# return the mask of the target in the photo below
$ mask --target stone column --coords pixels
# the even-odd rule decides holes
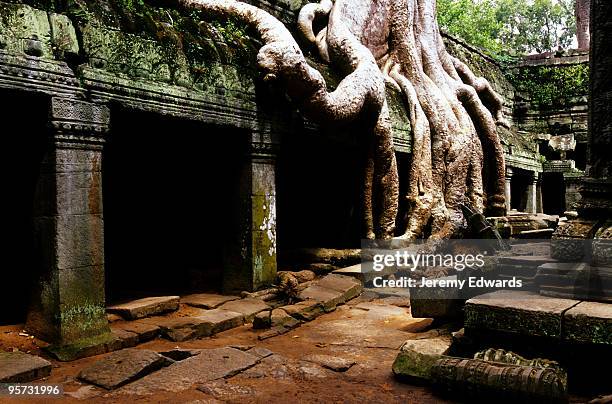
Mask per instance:
[[[512,168],[507,166],[506,168],[505,181],[505,196],[506,208],[507,212],[510,212],[511,208],[511,182],[513,174],[513,172]]]
[[[536,213],[543,213],[542,191],[542,180],[541,176],[537,176],[536,189]],[[538,175],[537,172],[536,175]]]
[[[528,213],[537,213],[537,186],[538,174],[534,170],[531,174],[527,188],[526,203],[526,207],[525,211]]]
[[[268,133],[253,132],[250,139],[250,143],[243,163],[238,194],[239,204],[235,219],[233,235],[230,246],[226,254],[223,279],[223,288],[225,292],[252,291],[271,284],[275,281],[277,267],[276,256],[276,195],[275,170],[277,145],[273,143]]]
[[[42,164],[35,197],[34,224],[40,272],[28,317],[26,327],[31,333],[52,344],[51,351],[62,360],[69,360],[82,355],[82,348],[104,345],[110,340],[110,332],[105,311],[103,228],[101,175],[101,165],[103,137],[108,128],[109,114],[107,107],[67,98],[52,98],[51,103],[51,119],[52,135]]]

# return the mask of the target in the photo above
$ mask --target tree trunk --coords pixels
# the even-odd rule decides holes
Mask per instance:
[[[175,0],[174,4],[190,9],[197,8],[238,18],[253,26],[260,34],[265,45],[258,52],[258,63],[267,80],[280,80],[288,94],[305,115],[318,122],[349,122],[358,118],[369,125],[371,136],[367,141],[370,147],[365,167],[364,199],[366,238],[393,238],[399,198],[399,175],[405,176],[409,184],[407,198],[411,207],[406,232],[400,237],[408,239],[427,237],[436,239],[459,235],[466,224],[459,204],[467,200],[481,212],[486,208],[490,214],[499,215],[505,213],[504,190],[504,158],[497,132],[497,124],[507,125],[502,115],[503,101],[483,78],[476,77],[465,64],[447,53],[437,25],[435,0],[324,0],[304,6],[299,15],[298,28],[305,40],[316,46],[321,58],[346,75],[333,92],[329,92],[320,73],[308,65],[299,47],[282,23],[258,8],[232,0]],[[392,139],[391,125],[386,98],[386,84],[400,90],[404,96],[413,132],[413,147],[412,165],[409,173],[398,173]],[[327,17],[327,25],[317,33],[313,32],[313,23]],[[483,181],[483,170],[488,172],[489,180]],[[381,206],[380,212],[373,212],[373,206]]]
[[[577,38],[578,44],[578,48],[584,49],[588,49],[590,45],[590,33],[589,29],[590,21],[590,16],[591,0],[576,0],[575,5],[576,31]]]

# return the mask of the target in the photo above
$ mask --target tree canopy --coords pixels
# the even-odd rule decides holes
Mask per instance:
[[[457,36],[474,45],[481,47],[498,56],[516,56],[530,53],[551,51],[568,48],[572,43],[576,30],[574,11],[574,0],[437,0],[438,14],[438,21],[442,30]]]

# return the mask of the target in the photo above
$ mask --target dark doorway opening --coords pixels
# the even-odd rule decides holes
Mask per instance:
[[[563,215],[565,208],[565,182],[562,173],[542,173],[542,198],[543,212],[547,214],[556,215]]]
[[[176,294],[221,290],[224,248],[227,244],[230,220],[235,214],[241,162],[244,155],[244,138],[237,130],[207,126],[201,123],[118,108],[112,109],[112,130],[105,148],[103,162],[103,187],[105,230],[105,259],[107,290],[107,300],[111,302],[132,298],[157,294]]]
[[[38,270],[37,250],[35,246],[33,227],[33,212],[35,191],[48,138],[48,115],[49,101],[47,97],[2,90],[0,94],[0,104],[2,104],[3,146],[2,168],[0,174],[5,193],[4,203],[5,208],[2,224],[5,236],[4,241],[3,269],[0,282],[0,324],[20,323],[25,321],[30,298]]]
[[[520,169],[513,168],[514,172],[511,181],[511,208],[520,212],[525,212],[527,203],[527,189],[529,184],[531,180],[530,173],[524,170]]]
[[[300,132],[283,137],[279,156],[277,162],[277,223],[279,258],[279,265],[283,264],[283,252],[299,248],[359,248],[362,225],[361,220],[361,197],[364,158],[363,153],[354,138],[322,134],[306,133]]]

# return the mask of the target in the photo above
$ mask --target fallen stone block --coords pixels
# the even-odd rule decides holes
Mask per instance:
[[[245,322],[251,322],[256,314],[262,311],[269,309],[269,305],[260,299],[256,299],[246,298],[247,299],[236,300],[228,302],[219,307],[221,309],[236,312],[241,314],[244,316]]]
[[[121,349],[128,348],[136,346],[139,342],[138,334],[118,328],[111,326],[111,331],[112,335],[116,338],[115,342],[111,343],[109,351],[115,351]]]
[[[153,395],[160,391],[173,392],[181,392],[199,384],[232,376],[255,365],[260,360],[258,356],[232,348],[202,349],[198,355],[176,362],[171,365],[124,386],[117,390],[115,394],[120,395]]]
[[[160,332],[163,337],[178,342],[198,338],[206,337],[212,335],[213,327],[211,322],[195,317],[166,318],[164,317],[154,317],[141,320],[143,322],[157,326],[160,328]]]
[[[78,377],[82,380],[109,390],[115,389],[132,381],[140,378],[169,364],[169,360],[163,356],[153,351],[141,349],[136,349],[132,348],[113,352],[101,360],[82,370]]]
[[[126,322],[124,321],[111,324],[111,328],[116,329],[121,329],[138,335],[138,342],[141,343],[156,338],[160,334],[160,330],[159,326],[153,324],[149,324],[138,320],[139,321],[132,321]]]
[[[373,282],[374,278],[393,274],[397,271],[395,267],[387,267],[386,265],[382,271],[373,271],[373,262],[363,262],[352,266],[336,269],[331,273],[334,274],[353,277],[360,281],[363,284],[367,284]]]
[[[448,354],[452,343],[452,339],[451,335],[444,335],[432,338],[422,339],[407,340],[400,348],[401,351],[414,351],[421,354],[442,356]]]
[[[201,308],[208,309],[212,309],[216,308],[225,303],[236,300],[241,299],[237,296],[230,296],[215,294],[201,293],[203,294],[194,294],[186,296],[180,298],[180,302],[191,306]]]
[[[472,298],[467,301],[465,307],[465,325],[466,331],[493,331],[516,335],[547,337],[557,339],[561,339],[562,321],[562,316],[565,311],[576,305],[579,301],[568,299],[562,299],[543,296],[534,293],[518,291],[501,290]]]
[[[355,361],[338,357],[329,355],[316,354],[314,355],[308,355],[302,359],[309,362],[315,363],[325,368],[332,370],[336,372],[344,372],[351,368],[356,363]]]
[[[213,309],[205,312],[201,315],[197,317],[200,320],[210,323],[211,333],[214,334],[233,328],[238,327],[244,324],[244,315],[241,313],[224,309]]]
[[[321,287],[337,291],[342,293],[343,303],[356,297],[363,291],[363,284],[358,280],[349,276],[334,274],[328,274],[317,282],[317,285]]]
[[[156,315],[164,313],[178,310],[179,306],[179,296],[164,296],[162,297],[150,297],[112,306],[107,308],[107,312],[117,314],[128,320],[133,320]]]
[[[46,377],[50,375],[52,366],[50,362],[39,357],[21,352],[0,352],[0,383],[25,383],[37,380]]]
[[[306,300],[292,305],[283,306],[283,310],[288,314],[297,319],[305,321],[310,321],[324,313],[323,307],[318,301],[312,300]]]
[[[414,318],[406,324],[401,327],[401,330],[404,331],[414,333],[422,332],[433,324],[433,318]]]
[[[612,304],[606,303],[583,301],[565,312],[563,320],[564,322],[564,340],[568,342],[591,344],[595,344],[612,345]]]
[[[273,309],[271,313],[270,320],[272,327],[281,326],[290,327],[288,328],[293,328],[301,322],[289,315],[286,311],[281,308]]]
[[[336,307],[346,301],[343,296],[341,292],[334,290],[325,288],[318,285],[312,285],[304,290],[298,294],[298,298],[305,301],[309,300],[313,300],[320,303],[322,306],[324,311],[327,312],[333,311]]]
[[[263,311],[257,314],[256,314],[253,320],[253,329],[266,329],[271,327],[271,311]]]

